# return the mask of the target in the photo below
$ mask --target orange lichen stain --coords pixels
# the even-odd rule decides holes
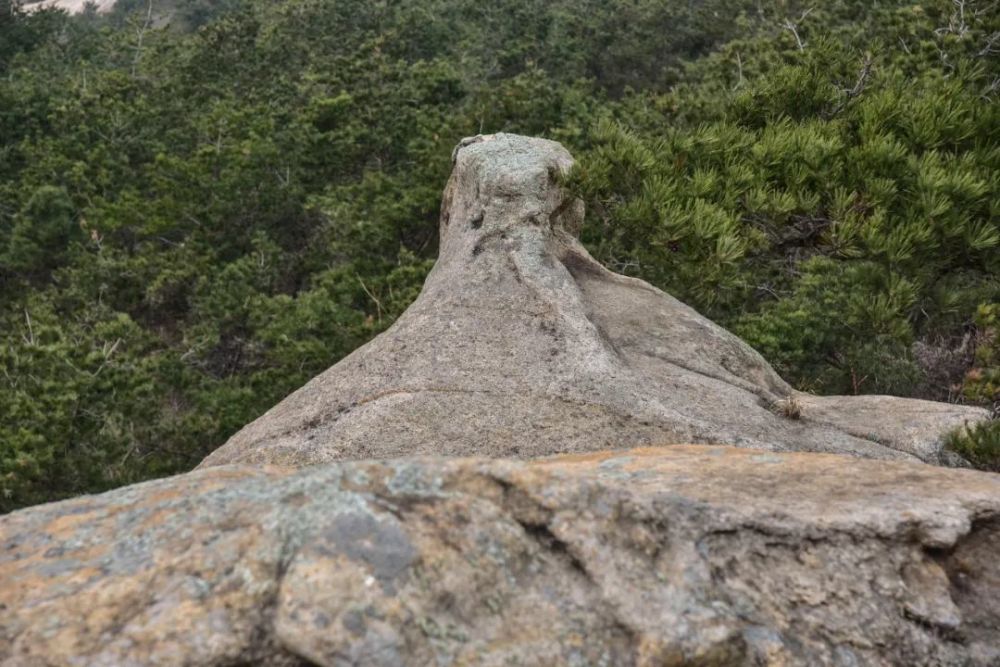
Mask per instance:
[[[585,467],[618,458],[625,459],[647,458],[667,459],[683,455],[697,454],[702,455],[710,453],[714,455],[725,454],[742,454],[745,450],[719,445],[678,444],[664,444],[617,450],[607,450],[559,455],[529,462],[536,467],[560,467],[564,465],[575,466],[579,464]]]
[[[71,558],[78,561],[96,561],[107,556],[113,545],[113,540],[103,540],[95,544],[80,549],[72,550],[67,550],[61,557]]]
[[[141,523],[138,527],[139,530],[149,529],[153,529],[163,525],[173,516],[178,512],[175,508],[161,508],[154,511],[143,519]]]
[[[93,522],[96,515],[105,509],[101,507],[96,507],[86,512],[82,513],[66,514],[58,517],[48,523],[43,530],[54,537],[68,535],[74,532],[75,528],[81,525]]]
[[[563,465],[571,465],[599,463],[609,459],[625,455],[626,451],[596,451],[590,452],[563,454],[549,458],[532,461],[529,463],[535,467],[559,467]]]
[[[40,590],[58,587],[68,587],[78,591],[87,585],[107,577],[98,567],[83,567],[57,576],[47,577],[34,574],[30,569],[26,572],[22,570],[20,577],[8,575],[4,573],[0,575],[8,584],[0,598],[0,602],[9,607],[17,607],[24,599],[30,599]]]
[[[236,480],[273,476],[286,476],[298,470],[294,467],[270,464],[257,466],[233,465],[216,466],[195,471],[199,476],[199,489],[206,488],[211,488],[220,483],[226,483]]]
[[[227,466],[210,469],[206,471],[196,471],[185,485],[170,486],[142,498],[141,506],[149,507],[179,499],[184,499],[225,489],[230,487],[233,481],[238,481],[260,477],[284,477],[296,471],[292,467],[267,465],[257,468],[242,466]]]
[[[237,470],[245,476],[250,477],[260,476],[263,472],[266,476],[287,476],[299,471],[300,468],[293,466],[285,466],[272,464],[263,465],[258,468],[241,468]]]
[[[706,444],[684,443],[673,444],[663,443],[661,444],[635,448],[624,451],[625,454],[637,456],[650,456],[663,457],[667,455],[672,457],[680,455],[716,456],[728,456],[733,455],[744,456],[761,452],[722,444]]]
[[[98,567],[84,567],[66,574],[68,575],[59,583],[76,584],[86,584],[101,578],[106,578],[106,574]]]
[[[744,451],[739,449],[726,446],[705,444],[664,444],[635,448],[626,451],[622,454],[633,457],[650,457],[663,458],[668,457],[672,458],[682,455],[698,454],[702,456],[708,454],[717,456],[721,454],[740,453]]]

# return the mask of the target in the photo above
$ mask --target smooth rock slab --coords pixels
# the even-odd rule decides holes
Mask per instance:
[[[66,665],[791,665],[997,665],[1000,653],[1000,475],[821,454],[775,453],[714,446],[674,446],[543,459],[531,462],[475,459],[340,463],[301,470],[223,466],[0,517],[0,664],[5,666]]]
[[[390,329],[314,379],[237,434],[204,461],[202,466],[236,463],[303,465],[341,460],[419,455],[530,457],[667,443],[715,443],[767,450],[834,452],[879,459],[907,459],[943,463],[942,435],[953,428],[988,417],[980,408],[887,397],[818,397],[795,392],[749,345],[667,294],[639,280],[611,273],[593,259],[576,239],[584,209],[557,182],[573,163],[570,155],[558,142],[501,134],[466,140],[456,149],[454,169],[443,196],[440,255],[418,298]],[[782,416],[781,405],[791,399],[799,406],[797,420]]]

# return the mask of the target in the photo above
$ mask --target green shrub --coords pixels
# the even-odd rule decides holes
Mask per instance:
[[[969,427],[963,427],[952,432],[946,437],[946,447],[960,455],[979,469],[996,472],[1000,472],[1000,419],[994,419]]]
[[[976,312],[977,303],[1000,300],[1000,193],[994,185],[1000,178],[1000,107],[988,65],[996,59],[987,46],[1000,28],[1000,13],[982,13],[958,36],[952,33],[952,3],[937,1],[909,7],[872,8],[866,23],[840,28],[836,39],[824,39],[815,13],[799,28],[805,47],[783,35],[737,40],[690,66],[688,83],[667,94],[637,94],[596,127],[570,184],[589,202],[584,240],[607,265],[656,284],[741,334],[800,389],[826,393],[889,393],[947,400],[955,396],[964,368],[948,373],[921,365],[933,356],[915,350],[942,350],[941,358],[967,360],[958,352],[975,315],[980,333],[977,368],[966,383],[964,397],[974,403],[995,400],[997,373],[995,311]],[[870,48],[888,37],[907,48]],[[725,88],[726,63],[741,77]],[[851,11],[837,2],[822,11]]]
[[[992,404],[995,410],[1000,406],[1000,303],[980,304],[975,317],[976,335],[976,347],[973,366],[966,375],[963,390],[967,399],[984,404]]]

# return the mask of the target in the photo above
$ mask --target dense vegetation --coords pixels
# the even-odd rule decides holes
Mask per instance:
[[[714,0],[671,2],[648,0],[280,0],[124,0],[107,16],[22,11],[18,2],[0,0],[0,511],[187,469],[277,400],[388,326],[415,296],[435,254],[437,213],[452,146],[463,136],[496,130],[542,135],[564,142],[581,161],[570,183],[589,203],[585,240],[600,261],[672,292],[749,339],[799,388],[820,392],[880,392],[991,404],[1000,398],[1000,12],[991,0],[862,1]]]

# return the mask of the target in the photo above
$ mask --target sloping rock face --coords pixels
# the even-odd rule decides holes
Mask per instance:
[[[36,2],[30,2],[25,5],[25,8],[30,11],[45,9],[60,9],[73,14],[83,12],[88,3],[95,5],[97,13],[107,13],[114,7],[116,0],[40,0]]]
[[[230,463],[311,464],[336,460],[421,454],[508,456],[525,457],[670,442],[721,443],[766,450],[839,452],[880,459],[914,459],[942,463],[941,434],[965,422],[985,419],[987,412],[974,408],[886,397],[817,397],[794,392],[751,347],[677,300],[643,282],[612,273],[592,259],[576,238],[584,209],[556,183],[573,161],[561,144],[538,139],[502,134],[467,139],[456,149],[453,172],[443,198],[440,257],[417,300],[389,330],[284,400],[206,459],[202,466]],[[798,420],[781,416],[782,404],[792,399],[802,416]]]
[[[9,667],[52,665],[124,666],[135,665],[657,665],[1000,665],[1000,475],[821,454],[771,453],[715,446],[675,446],[517,462],[475,459],[340,463],[301,470],[224,466],[0,517],[0,664]]]

